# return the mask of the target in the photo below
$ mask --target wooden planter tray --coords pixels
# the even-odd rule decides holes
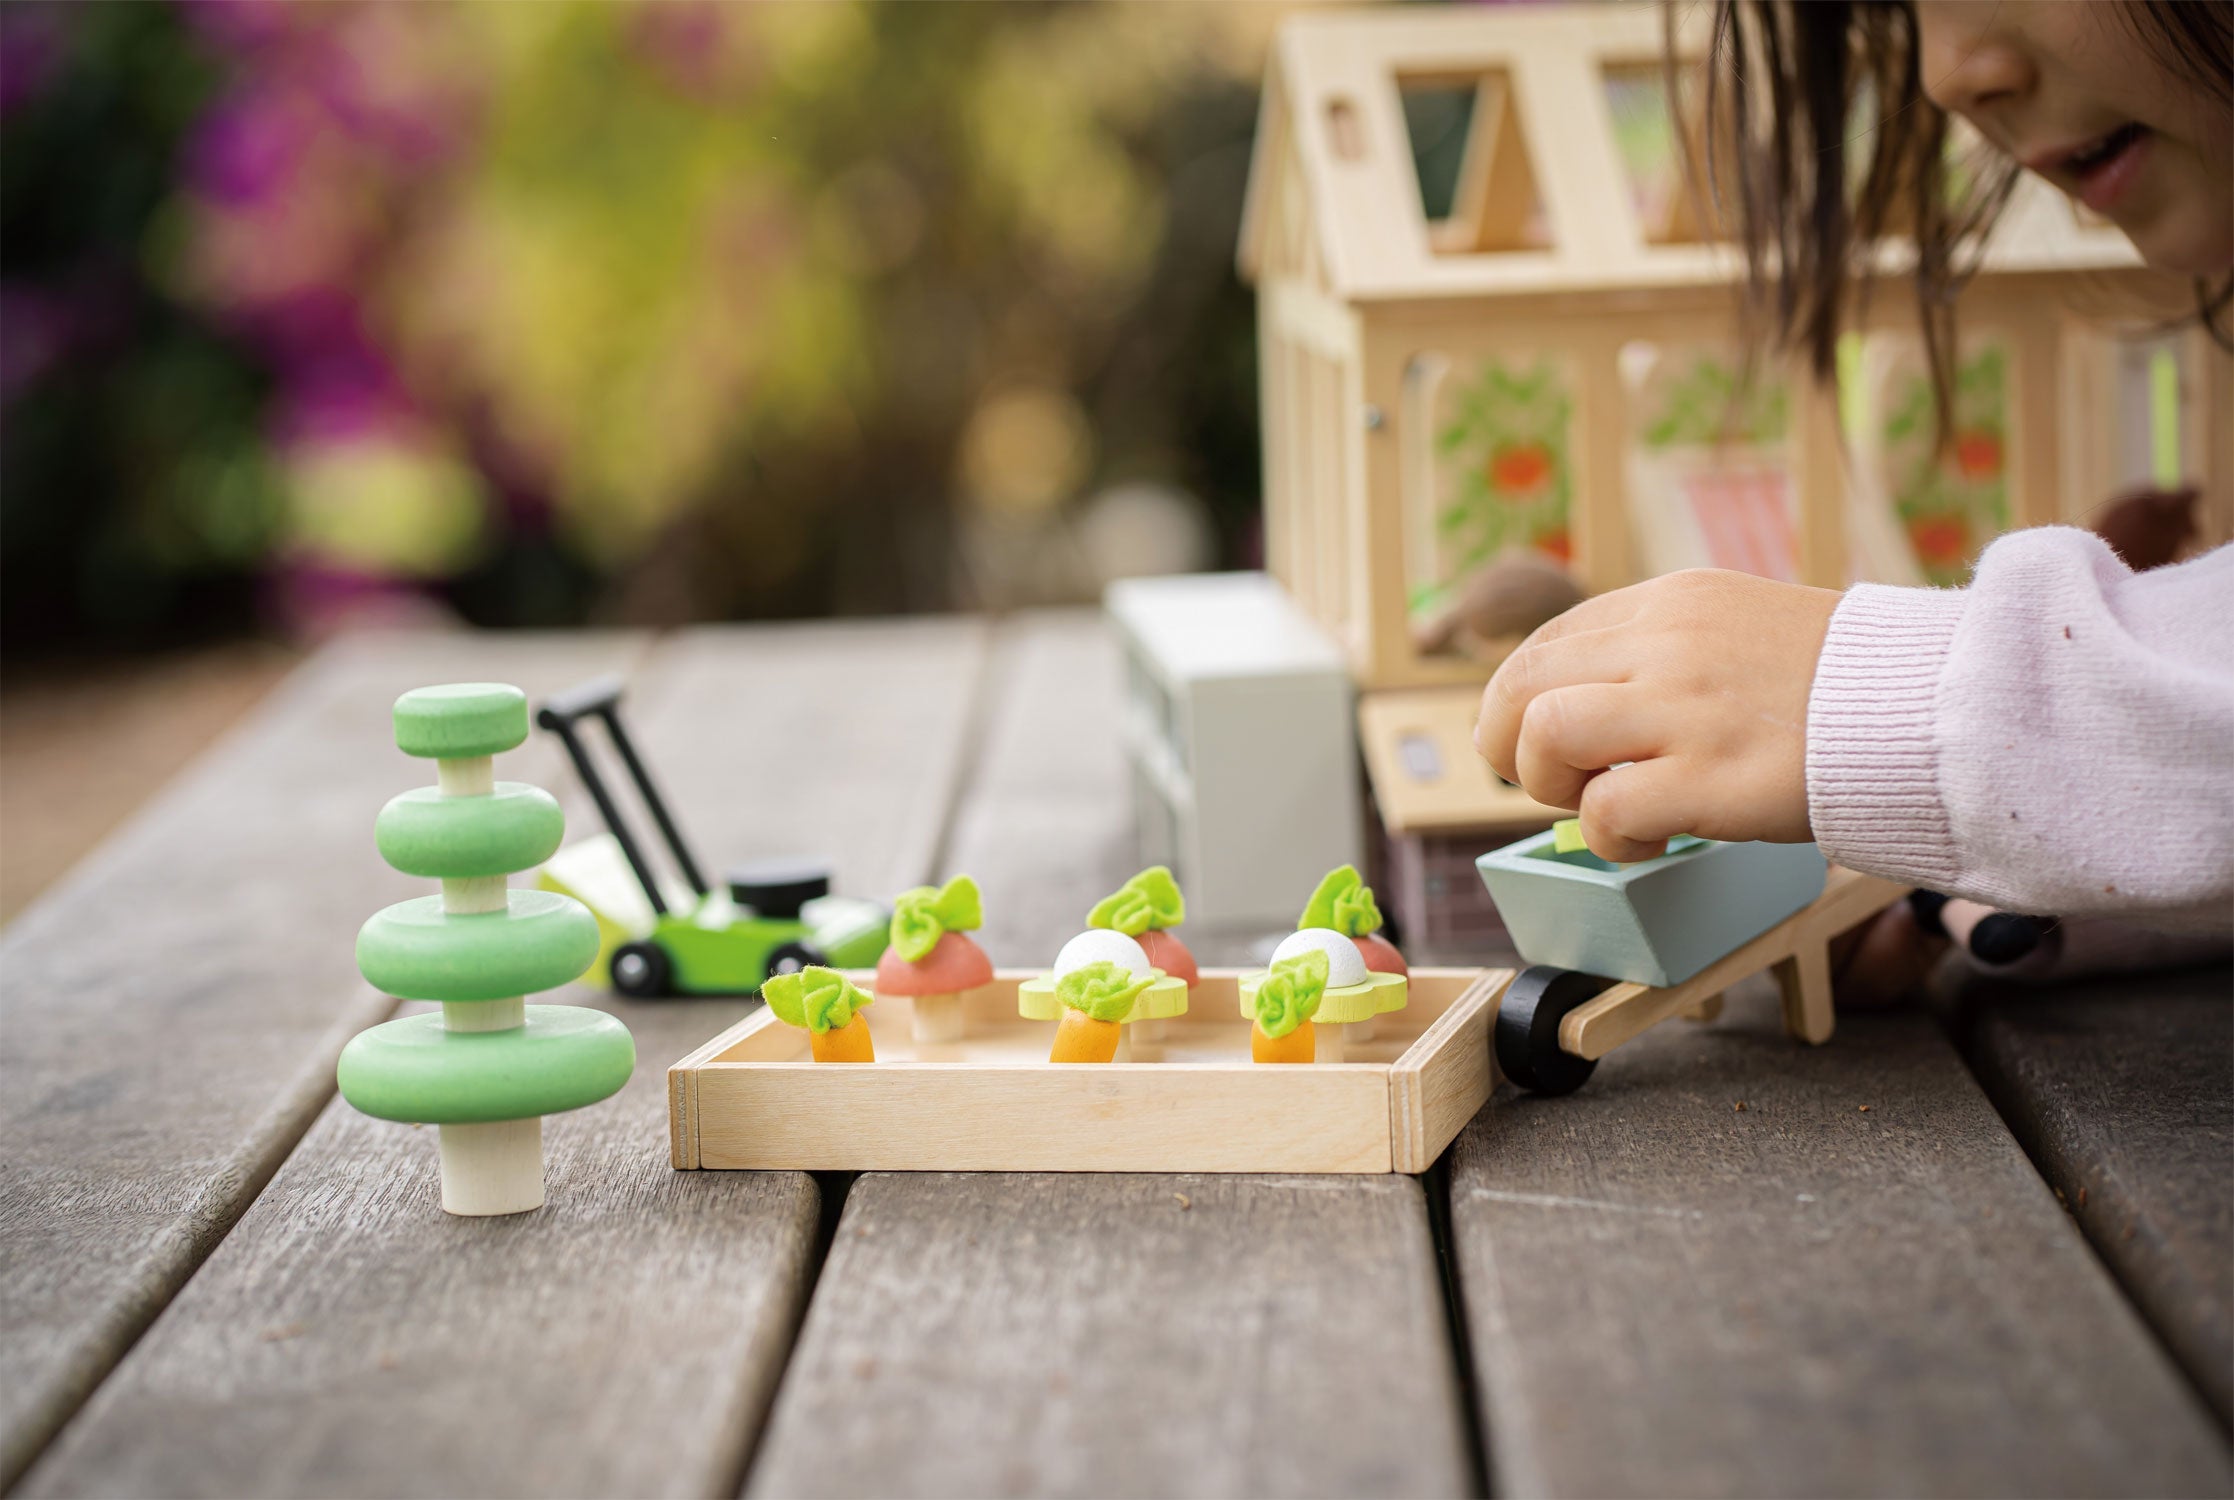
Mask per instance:
[[[918,1048],[910,1036],[910,1001],[884,997],[866,1010],[878,1063],[820,1065],[809,1060],[806,1035],[760,1009],[669,1069],[672,1162],[677,1169],[921,1170],[1371,1173],[1423,1172],[1487,1100],[1497,1079],[1488,1036],[1510,969],[1443,968],[1413,970],[1408,1006],[1379,1018],[1377,1033],[1341,1064],[1261,1065],[1250,1062],[1250,1029],[1238,1012],[1238,970],[1204,970],[1187,1014],[1168,1022],[1157,1059],[1102,1065],[1047,1063],[1054,1025],[1017,1016],[1016,987],[1038,971],[1005,971],[968,999],[968,1032],[959,1044]]]

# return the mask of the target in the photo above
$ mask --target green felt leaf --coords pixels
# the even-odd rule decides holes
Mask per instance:
[[[1313,950],[1276,963],[1255,992],[1255,1023],[1270,1038],[1280,1039],[1317,1014],[1324,996],[1330,964],[1324,951]]]
[[[1127,970],[1112,962],[1103,961],[1087,965],[1064,976],[1057,983],[1057,997],[1066,1007],[1083,1012],[1093,1019],[1108,1022],[1122,1021],[1131,1011],[1137,998],[1154,981],[1155,975],[1136,978]]]
[[[1128,880],[1117,892],[1095,905],[1088,917],[1088,927],[1109,929],[1136,937],[1149,930],[1162,930],[1180,925],[1185,918],[1184,898],[1168,867],[1152,866]]]
[[[848,1026],[857,1010],[873,1000],[836,970],[810,965],[799,972],[771,977],[762,984],[762,997],[779,1020],[819,1035]]]
[[[1310,899],[1298,924],[1298,930],[1317,928],[1332,929],[1354,939],[1376,932],[1384,924],[1374,896],[1353,866],[1345,864],[1328,873],[1322,880]]]
[[[891,934],[892,945],[907,962],[918,962],[928,955],[945,933],[974,930],[982,925],[982,904],[978,886],[968,875],[958,875],[939,888],[921,887],[906,892],[896,899]]]

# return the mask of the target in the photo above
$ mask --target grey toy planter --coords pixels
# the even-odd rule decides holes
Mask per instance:
[[[1523,961],[1657,987],[1676,985],[1811,903],[1824,889],[1828,864],[1816,845],[1806,844],[1728,843],[1678,837],[1661,858],[1626,866],[1611,865],[1586,851],[1555,853],[1553,832],[1547,831],[1479,856],[1476,865]]]

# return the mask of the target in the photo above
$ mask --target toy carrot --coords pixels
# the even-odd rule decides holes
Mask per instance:
[[[1115,1060],[1125,1019],[1131,1012],[1137,997],[1151,984],[1151,979],[1135,976],[1114,962],[1100,961],[1064,975],[1056,984],[1057,997],[1065,1008],[1049,1057],[1050,1062],[1107,1063]]]
[[[1171,931],[1185,920],[1184,898],[1168,867],[1152,866],[1129,879],[1118,891],[1095,905],[1089,914],[1088,927],[1113,930],[1136,938],[1153,966],[1193,987],[1199,980],[1199,966],[1183,942]]]
[[[1316,1054],[1314,1018],[1323,998],[1330,966],[1325,952],[1311,951],[1276,963],[1254,993],[1255,1014],[1251,1038],[1253,1061],[1266,1064],[1313,1063]]]
[[[903,893],[895,902],[890,945],[876,967],[875,989],[880,996],[909,996],[913,1003],[911,1031],[916,1042],[923,1044],[959,1041],[964,1030],[963,995],[992,981],[994,972],[989,958],[966,933],[983,925],[980,890],[970,877],[960,874],[939,888],[923,887]]]
[[[874,1050],[868,1027],[859,1010],[873,1000],[835,970],[811,965],[800,972],[770,977],[760,990],[769,1009],[784,1023],[809,1030],[812,1055],[817,1062],[874,1062]]]
[[[1345,864],[1327,873],[1313,893],[1298,924],[1298,929],[1331,929],[1351,938],[1370,972],[1387,973],[1408,977],[1408,964],[1393,944],[1376,935],[1384,923],[1373,894],[1353,866]]]

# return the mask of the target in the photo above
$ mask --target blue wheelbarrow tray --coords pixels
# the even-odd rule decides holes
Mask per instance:
[[[1655,987],[1676,985],[1813,902],[1826,886],[1827,862],[1815,844],[1723,843],[1679,836],[1660,859],[1616,866],[1584,850],[1558,854],[1552,831],[1546,831],[1477,857],[1477,867],[1522,960]]]

